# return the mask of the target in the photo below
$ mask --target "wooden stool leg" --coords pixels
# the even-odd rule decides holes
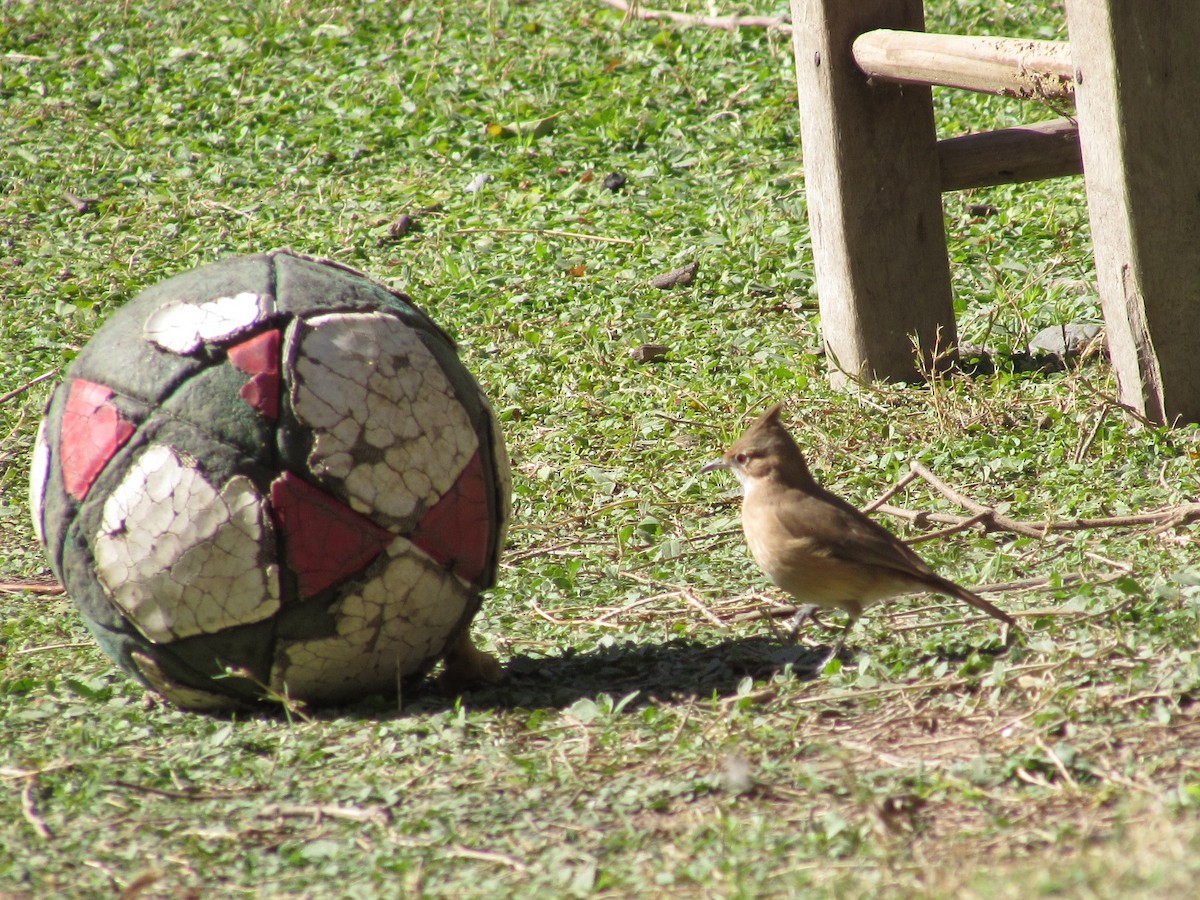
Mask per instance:
[[[1068,25],[1076,68],[1078,119],[1097,274],[1112,361],[1119,380],[1121,400],[1158,422],[1200,421],[1200,165],[1196,164],[1200,148],[1200,56],[1200,5],[1168,4],[1138,0],[1067,0]]]
[[[918,370],[912,344],[914,336],[927,359],[935,349],[944,351],[956,342],[931,93],[929,87],[869,84],[852,59],[852,42],[860,33],[877,28],[923,30],[923,0],[791,0],[807,197],[823,332],[834,380],[880,378],[912,381]]]

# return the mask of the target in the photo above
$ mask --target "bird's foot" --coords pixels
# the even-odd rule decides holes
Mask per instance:
[[[836,659],[840,659],[845,646],[847,637],[855,621],[851,618],[828,653],[821,658],[818,664],[813,668],[814,675],[823,673],[828,665]]]
[[[802,673],[805,678],[817,678],[823,675],[831,662],[841,658],[841,648],[835,646],[831,648],[815,647],[804,652],[805,659],[802,666],[797,665],[794,670]]]
[[[821,660],[816,670],[818,673],[823,672],[829,664],[840,656],[841,650],[841,646],[834,646]]]

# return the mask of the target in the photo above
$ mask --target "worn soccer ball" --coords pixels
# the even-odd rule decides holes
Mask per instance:
[[[471,645],[466,631],[496,573],[510,510],[511,481],[504,445],[491,408],[445,333],[408,298],[339,265],[280,251],[225,260],[172,278],[145,291],[111,318],[80,353],[53,395],[39,432],[31,478],[31,509],[52,566],[106,653],[148,687],[186,709],[222,708],[282,697],[314,704],[342,703],[385,692],[447,660],[447,675],[462,680],[495,677],[499,666]]]

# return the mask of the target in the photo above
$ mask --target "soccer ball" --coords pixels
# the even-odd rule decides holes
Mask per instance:
[[[510,511],[511,479],[504,444],[490,405],[457,356],[453,341],[409,299],[343,266],[279,251],[229,259],[179,275],[146,290],[110,319],[80,353],[52,397],[38,434],[30,485],[35,527],[54,569],[107,655],[153,690],[185,709],[216,709],[284,697],[312,704],[347,703],[375,693],[395,693],[403,679],[427,673],[441,657],[464,677],[498,675],[496,662],[473,648],[466,633],[485,589],[493,584]]]

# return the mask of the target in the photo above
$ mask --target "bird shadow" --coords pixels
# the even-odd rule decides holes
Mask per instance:
[[[556,655],[518,655],[508,659],[502,681],[463,692],[444,690],[433,677],[406,686],[400,704],[395,696],[375,696],[346,707],[309,710],[309,716],[320,719],[359,719],[384,720],[448,711],[461,704],[473,710],[565,709],[582,699],[595,699],[605,693],[615,702],[625,699],[624,709],[636,709],[656,703],[735,697],[745,677],[763,681],[790,666],[796,678],[806,681],[819,677],[828,658],[831,646],[790,644],[768,636],[750,636],[708,645],[682,638],[648,645],[626,640],[581,653],[569,647]],[[996,656],[1007,654],[1008,647],[969,648],[952,644],[942,647],[935,657],[953,663],[964,663],[973,654]],[[844,664],[853,665],[856,653],[847,647],[840,656]]]
[[[480,686],[461,694],[463,705],[473,709],[511,710],[520,709],[563,709],[582,699],[594,699],[605,693],[615,701],[633,695],[624,708],[636,708],[658,702],[734,696],[744,678],[764,679],[784,669],[790,663],[798,678],[814,678],[829,652],[826,648],[787,644],[768,637],[754,636],[707,645],[681,638],[658,644],[619,642],[582,653],[569,648],[556,655],[539,656],[517,655],[507,661],[504,679],[496,684]],[[456,707],[460,694],[442,690],[431,678],[406,691],[402,707],[398,711],[395,698],[379,698],[337,711],[333,715],[384,718],[442,711]]]

